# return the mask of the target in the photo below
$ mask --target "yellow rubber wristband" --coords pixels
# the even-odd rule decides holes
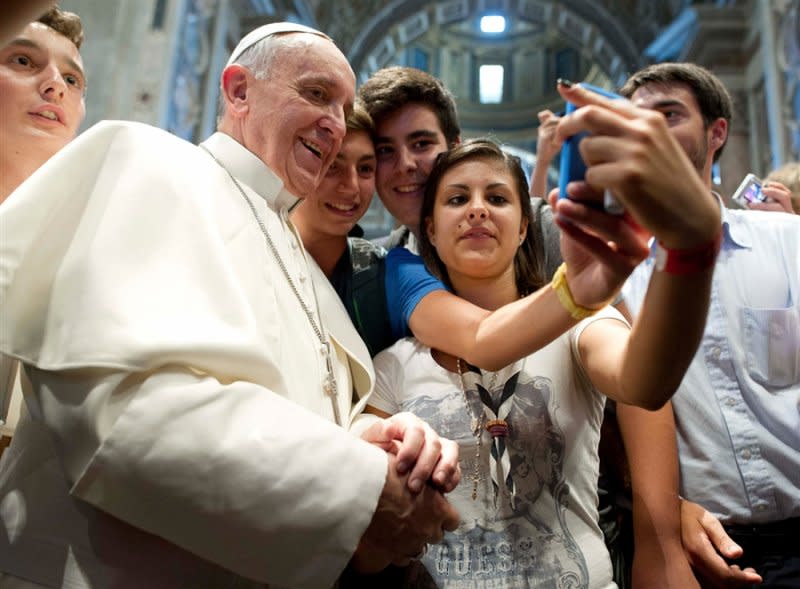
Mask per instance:
[[[576,304],[573,297],[566,280],[566,263],[562,263],[554,274],[552,280],[551,285],[563,307],[567,310],[571,317],[577,320],[582,320],[595,314],[601,309],[592,309]]]

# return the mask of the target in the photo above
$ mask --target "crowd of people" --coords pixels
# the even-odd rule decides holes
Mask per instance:
[[[730,210],[712,189],[711,168],[725,146],[732,116],[731,97],[716,75],[689,63],[656,64],[632,74],[619,92],[629,100],[610,100],[562,79],[557,92],[580,109],[566,116],[540,113],[539,159],[529,184],[518,159],[487,138],[462,139],[454,98],[437,78],[411,67],[385,67],[356,89],[355,75],[332,38],[296,23],[271,23],[248,33],[234,49],[221,75],[218,131],[198,146],[144,124],[107,120],[78,135],[87,84],[80,55],[83,34],[78,16],[54,8],[1,39],[0,197],[0,398],[24,398],[13,438],[0,466],[0,587],[448,587],[800,587],[800,218],[791,211],[794,167],[765,178],[763,210]],[[569,199],[547,193],[547,168],[567,138],[581,132],[587,179],[568,184]],[[375,242],[351,235],[376,193],[398,224],[393,234]],[[626,527],[606,489],[610,461],[627,463],[631,517]],[[609,457],[598,450],[610,400],[624,447]],[[608,190],[625,206],[625,215],[607,215],[600,206]]]

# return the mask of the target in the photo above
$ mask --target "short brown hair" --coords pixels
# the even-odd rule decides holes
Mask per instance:
[[[79,49],[84,39],[84,33],[81,20],[77,14],[67,11],[63,11],[57,7],[53,7],[36,20],[39,22],[46,25],[67,38]]]
[[[383,119],[409,103],[418,103],[430,107],[436,116],[448,145],[452,146],[460,138],[460,130],[454,97],[437,78],[421,70],[409,67],[394,66],[377,71],[359,88],[359,96],[377,126]]]
[[[706,127],[710,125],[717,119],[722,118],[726,120],[729,128],[732,120],[732,100],[730,94],[720,80],[709,70],[701,66],[691,63],[669,63],[652,64],[631,75],[618,92],[629,99],[640,87],[652,84],[668,86],[678,84],[683,85],[691,91],[697,102]],[[713,161],[717,161],[724,148],[724,144],[715,153]]]
[[[374,123],[370,115],[361,101],[357,99],[354,104],[352,112],[348,116],[346,120],[346,126],[347,132],[362,131],[368,133],[371,139],[374,135]]]
[[[419,236],[419,244],[420,254],[428,270],[448,286],[452,288],[447,269],[431,242],[427,232],[426,219],[432,218],[438,187],[442,178],[447,171],[456,165],[469,160],[483,159],[502,163],[511,174],[518,194],[523,219],[527,219],[527,230],[525,238],[514,257],[514,271],[517,290],[521,296],[534,292],[544,284],[545,274],[539,246],[542,236],[536,234],[537,225],[534,221],[527,180],[519,158],[504,151],[494,141],[484,138],[468,140],[439,155],[426,183],[421,213]]]

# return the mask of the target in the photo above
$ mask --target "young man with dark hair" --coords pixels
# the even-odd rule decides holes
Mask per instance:
[[[722,203],[722,247],[713,279],[710,309],[702,342],[673,400],[679,449],[681,496],[706,508],[724,524],[729,537],[693,504],[684,503],[683,542],[698,576],[720,582],[757,583],[761,573],[764,587],[787,587],[800,585],[800,548],[797,531],[800,526],[800,365],[800,220],[795,215],[725,209]],[[711,192],[711,167],[726,143],[731,120],[731,100],[722,83],[709,71],[693,64],[669,63],[652,65],[633,75],[620,91],[638,106],[663,113],[668,127],[694,165],[707,189]],[[661,264],[656,252],[632,274],[623,291],[626,303],[634,315],[640,307],[649,275]],[[712,544],[722,555],[708,554]]]
[[[425,72],[409,67],[391,67],[380,70],[360,87],[359,96],[375,122],[375,138],[377,159],[376,188],[381,201],[400,225],[382,244],[388,249],[402,244],[416,252],[416,234],[419,229],[419,215],[425,183],[437,156],[461,140],[454,98],[438,79]]]
[[[619,93],[627,98],[652,94],[655,89],[663,89],[682,88],[693,96],[697,112],[701,118],[706,131],[711,131],[713,136],[698,137],[678,131],[679,126],[672,124],[673,133],[680,142],[692,162],[699,171],[703,171],[719,159],[727,140],[727,132],[733,116],[732,99],[722,82],[707,69],[691,63],[662,63],[645,68],[632,75],[620,89]],[[677,116],[686,116],[684,112],[675,112],[671,107],[689,108],[678,98],[673,98],[665,91],[666,97],[652,104],[656,109],[664,113],[668,120]],[[716,148],[712,149],[708,142],[713,142]],[[721,132],[724,120],[724,138]]]

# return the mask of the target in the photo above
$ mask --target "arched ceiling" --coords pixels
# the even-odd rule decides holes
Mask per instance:
[[[644,50],[664,27],[673,21],[690,0],[391,0],[249,0],[252,18],[262,5],[269,5],[273,14],[306,22],[329,34],[348,57],[360,81],[364,81],[377,69],[390,65],[410,65],[422,68],[441,78],[456,97],[465,137],[488,134],[526,150],[534,150],[538,111],[545,107],[558,110],[563,106],[555,90],[556,77],[588,80],[609,88],[621,83],[628,73],[643,65]],[[479,101],[478,69],[482,64],[501,64],[504,69],[502,104],[484,104]],[[479,18],[487,13],[504,14],[509,24],[508,32],[492,36],[481,33],[477,25]]]
[[[398,64],[419,66],[440,77],[456,96],[466,136],[489,133],[525,149],[534,148],[536,113],[543,108],[560,108],[560,101],[554,90],[556,77],[565,75],[610,87],[620,83],[629,72],[641,66],[644,49],[664,26],[673,21],[689,0],[394,0],[390,2],[374,0],[354,0],[344,1],[306,0],[303,7],[314,14],[315,25],[330,35],[344,51],[361,81],[381,67]],[[506,94],[501,105],[484,105],[478,100],[477,69],[483,62],[504,64]],[[477,26],[478,18],[489,12],[507,16],[509,30],[501,36],[482,35]]]
[[[614,52],[624,60],[635,63],[644,48],[661,28],[672,21],[689,0],[442,0],[394,0],[390,2],[375,0],[309,0],[304,3],[315,16],[317,25],[333,37],[349,57],[357,70],[363,69],[368,56],[383,44],[387,34],[400,25],[410,27],[426,18],[447,23],[453,20],[473,19],[488,12],[500,12],[529,21],[544,21],[580,43],[584,42],[586,33],[579,30],[581,24],[590,25],[597,36],[605,39]]]
[[[579,46],[584,46],[594,40],[602,39],[600,49],[629,61],[638,59],[639,53],[630,39],[601,6],[593,2],[577,3],[581,10],[577,11],[567,3],[542,2],[535,0],[508,0],[504,1],[454,0],[433,3],[423,0],[397,1],[387,5],[377,14],[372,17],[348,49],[348,56],[357,72],[384,66],[381,62],[392,47],[400,48],[422,35],[431,27],[451,27],[457,23],[477,21],[478,17],[491,11],[506,15],[516,26],[512,34],[518,37],[527,35],[536,36],[555,29]],[[480,45],[481,41],[476,35],[472,42]],[[589,20],[583,13],[592,13],[593,20]],[[489,39],[483,43],[493,43]],[[592,5],[592,11],[586,11]]]

